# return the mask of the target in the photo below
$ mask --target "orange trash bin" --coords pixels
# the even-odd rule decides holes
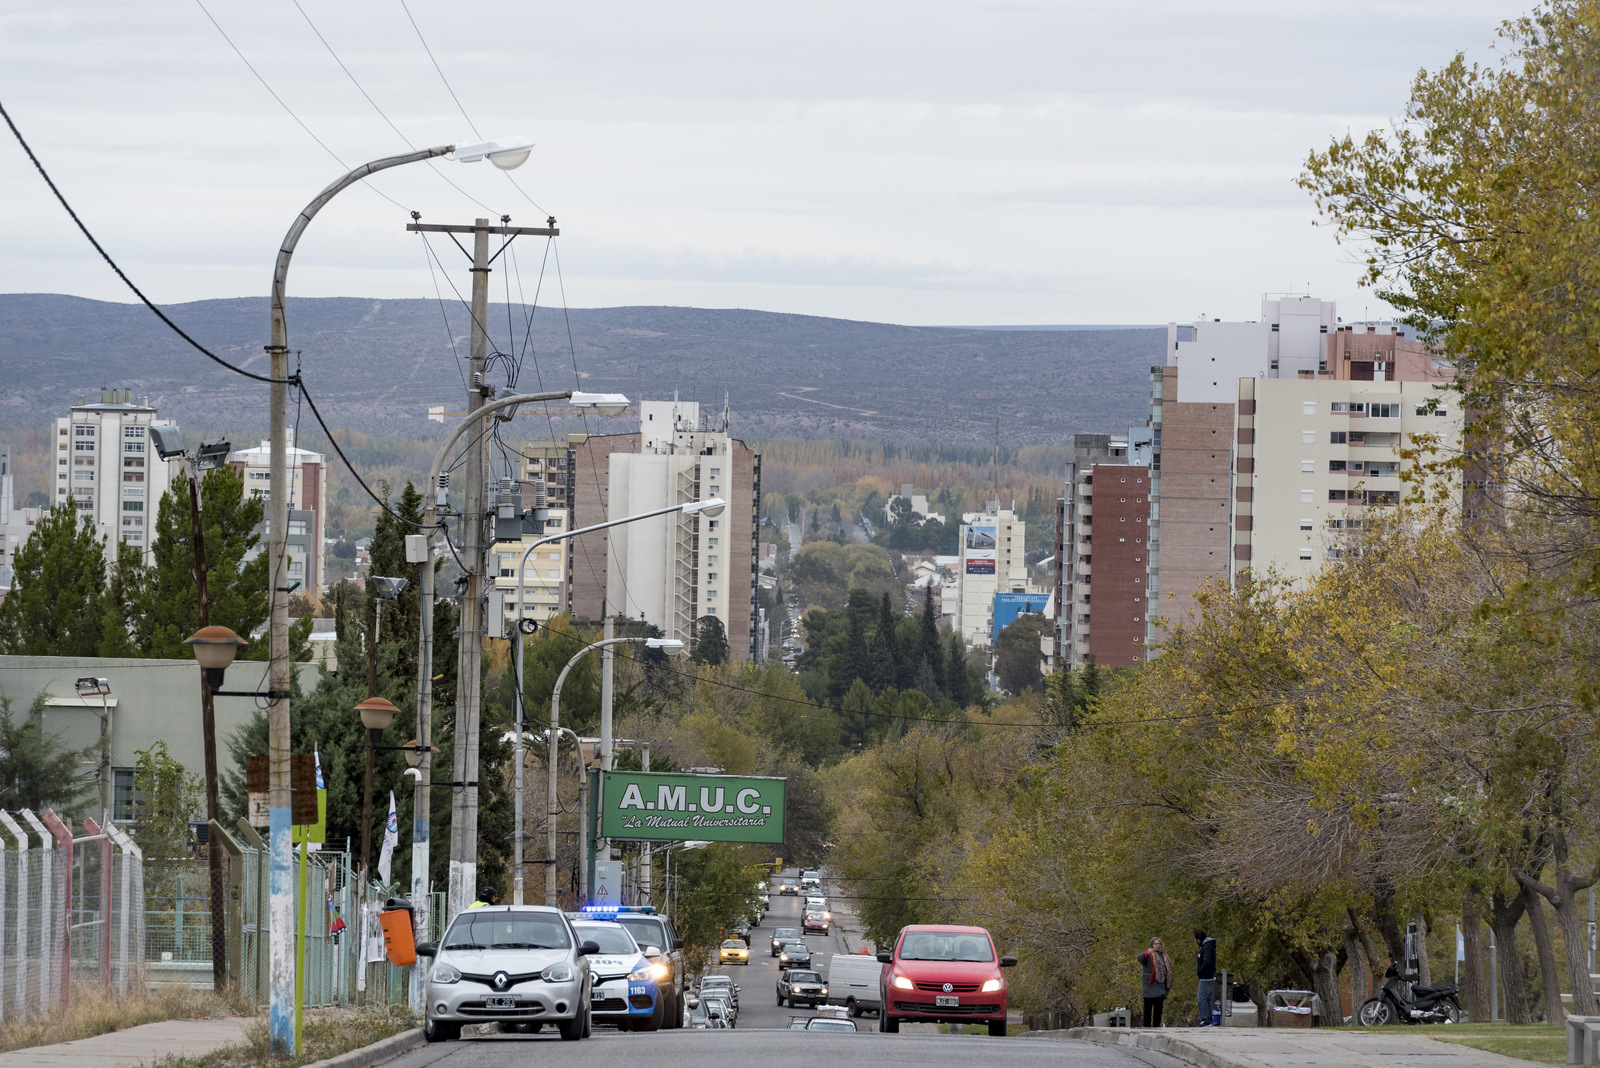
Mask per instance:
[[[414,965],[416,958],[412,906],[408,899],[392,897],[379,915],[386,953],[391,964],[398,966]]]

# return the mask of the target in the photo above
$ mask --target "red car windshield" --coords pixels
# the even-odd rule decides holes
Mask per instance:
[[[899,955],[901,960],[928,961],[946,961],[986,963],[995,961],[993,950],[988,940],[980,936],[966,933],[924,932],[909,932],[903,941]]]

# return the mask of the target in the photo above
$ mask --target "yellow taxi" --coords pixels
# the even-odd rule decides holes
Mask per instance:
[[[719,963],[724,964],[736,963],[745,965],[749,964],[749,949],[747,943],[739,939],[729,939],[722,942],[719,951]]]

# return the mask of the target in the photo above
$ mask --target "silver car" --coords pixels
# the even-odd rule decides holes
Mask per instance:
[[[554,1023],[564,1040],[577,1040],[590,1034],[591,977],[588,956],[599,951],[595,943],[580,941],[568,920],[555,908],[529,906],[486,906],[465,910],[454,919],[440,944],[424,943],[417,947],[418,955],[434,958],[427,972],[425,1037],[430,1041],[458,1039],[464,1024],[492,1022],[513,1025]]]

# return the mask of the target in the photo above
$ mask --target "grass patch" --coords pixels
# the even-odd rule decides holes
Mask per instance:
[[[269,1063],[276,1068],[291,1068],[346,1053],[419,1026],[421,1020],[404,1006],[372,1006],[359,1009],[316,1010],[307,1014],[302,1027],[302,1052],[298,1057],[277,1059],[271,1057],[266,1021],[261,1019],[246,1032],[245,1042],[196,1056],[172,1055],[156,1063],[161,1068],[252,1068]]]
[[[1566,1064],[1566,1029],[1542,1024],[1518,1025],[1503,1023],[1469,1023],[1447,1027],[1433,1027],[1412,1029],[1416,1034],[1507,1056],[1543,1064]]]
[[[4,1052],[88,1038],[146,1024],[170,1020],[209,1019],[254,1014],[254,1008],[227,997],[220,997],[209,991],[178,989],[155,991],[141,986],[125,994],[108,994],[104,988],[93,984],[76,984],[73,989],[68,1009],[33,1020],[0,1025],[0,1052]]]

